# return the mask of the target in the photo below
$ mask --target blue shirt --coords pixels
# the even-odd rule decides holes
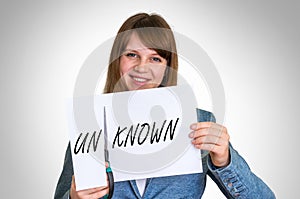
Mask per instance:
[[[178,199],[182,198],[187,199],[200,199],[202,196],[205,189],[207,176],[211,177],[213,181],[217,184],[220,189],[227,198],[263,199],[274,199],[275,195],[265,183],[251,171],[247,163],[230,144],[230,162],[228,166],[220,168],[216,168],[212,163],[209,155],[202,157],[203,169],[203,173],[173,176],[153,178],[147,179],[144,193],[142,197],[138,190],[135,180],[118,182],[115,182],[115,186],[113,199],[151,199],[155,198],[160,199],[164,199],[169,198]],[[54,198],[57,199],[69,199],[69,190],[70,190],[73,172],[73,167],[70,147],[69,143],[66,153],[63,169],[57,185]],[[212,113],[197,108],[197,116],[198,122],[203,122],[208,121],[215,122],[215,118]]]

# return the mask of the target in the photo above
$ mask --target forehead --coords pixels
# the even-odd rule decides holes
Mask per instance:
[[[126,50],[134,50],[141,51],[143,50],[154,52],[156,53],[156,51],[151,49],[150,48],[145,46],[136,33],[133,32],[130,37],[128,42],[126,46]]]

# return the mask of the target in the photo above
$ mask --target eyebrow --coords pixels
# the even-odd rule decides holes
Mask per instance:
[[[130,49],[125,49],[123,53],[125,53],[129,51],[130,53],[130,51],[133,52],[140,52],[138,50]],[[154,51],[154,53],[149,54],[151,55],[156,55],[160,56],[156,51],[148,48],[146,48],[152,51]]]

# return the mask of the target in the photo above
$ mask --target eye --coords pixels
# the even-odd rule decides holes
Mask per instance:
[[[161,58],[155,57],[150,58],[155,62],[162,62]]]
[[[129,52],[131,53],[127,53],[126,56],[132,58],[137,58],[139,56],[137,54],[133,53]]]

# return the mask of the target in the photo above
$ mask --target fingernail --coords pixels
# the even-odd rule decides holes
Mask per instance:
[[[194,137],[194,133],[192,131],[189,135],[190,138],[193,138]]]
[[[194,130],[197,128],[197,125],[195,124],[193,124],[189,127]]]

